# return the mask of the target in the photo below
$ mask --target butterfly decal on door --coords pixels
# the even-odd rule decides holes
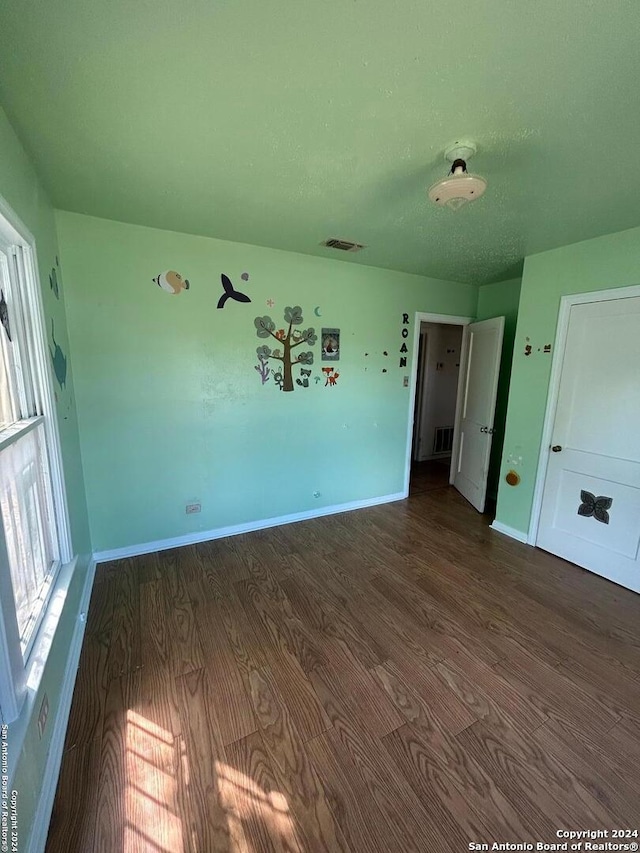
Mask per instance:
[[[601,523],[608,524],[610,520],[608,510],[612,507],[613,500],[611,497],[601,496],[596,496],[592,493],[585,490],[581,490],[580,495],[581,503],[578,509],[578,515],[586,517],[592,517]]]

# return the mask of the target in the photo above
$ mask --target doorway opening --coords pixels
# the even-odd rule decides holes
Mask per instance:
[[[419,328],[415,403],[411,455],[410,480],[410,494],[416,494],[447,486],[450,482],[450,477],[463,332],[463,326],[438,322],[421,321]]]
[[[485,511],[498,384],[501,361],[505,317],[497,317],[476,322],[471,318],[417,312],[415,316],[410,405],[405,476],[405,495],[441,489],[451,485],[481,514]]]
[[[414,314],[413,353],[410,378],[409,427],[407,440],[405,479],[405,496],[453,485],[453,458],[455,447],[458,401],[460,395],[459,380],[465,327],[474,321],[472,317],[456,316],[423,312]],[[443,389],[455,383],[455,393],[452,420],[449,407],[445,405],[432,418],[430,410],[430,402],[447,396]],[[449,369],[435,370],[436,366],[444,362],[439,356],[443,347]],[[435,427],[454,427],[451,432],[441,430],[436,441]],[[426,387],[430,378],[437,377],[436,381],[432,382],[430,389]],[[446,353],[446,349],[457,349],[456,353]],[[449,416],[447,422],[441,421],[445,414]],[[458,334],[460,342],[455,344]],[[456,376],[452,383],[454,372]]]

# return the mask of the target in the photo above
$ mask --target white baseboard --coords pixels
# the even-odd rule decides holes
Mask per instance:
[[[310,519],[369,507],[405,499],[407,495],[403,492],[378,497],[350,502],[297,513],[208,530],[171,538],[108,550],[93,553],[93,558],[96,563],[101,563],[212,540]]]
[[[60,702],[55,721],[45,768],[42,786],[28,842],[25,849],[29,853],[43,853],[45,847],[61,765],[65,739],[86,624],[86,620],[96,568],[95,560],[91,559],[89,563],[68,655],[63,679]]]
[[[498,532],[503,534],[524,544],[528,544],[528,538],[527,534],[523,532],[494,520],[490,527]]]

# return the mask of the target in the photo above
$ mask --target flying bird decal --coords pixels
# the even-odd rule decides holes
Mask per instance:
[[[218,302],[217,307],[218,309],[222,309],[229,298],[242,303],[248,303],[252,301],[247,295],[234,289],[232,282],[225,274],[221,274],[221,280],[224,291]]]

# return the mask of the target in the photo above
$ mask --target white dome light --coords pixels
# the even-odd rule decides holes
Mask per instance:
[[[480,176],[467,173],[466,160],[476,152],[476,147],[471,143],[457,143],[445,152],[445,159],[452,163],[451,169],[447,177],[433,184],[428,191],[429,198],[436,204],[457,210],[469,201],[473,201],[483,195],[487,186],[487,181]]]

